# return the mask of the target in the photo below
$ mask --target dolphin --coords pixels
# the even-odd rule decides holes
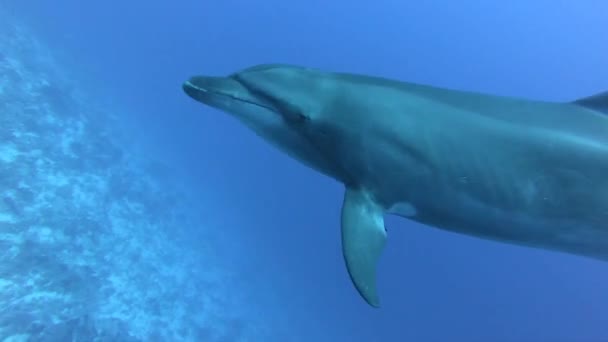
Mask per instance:
[[[608,260],[608,92],[569,102],[540,101],[441,88],[364,75],[335,72],[285,64],[265,64],[251,67],[224,77],[194,76],[182,84],[184,92],[195,100],[231,114],[264,139],[311,168],[344,184],[345,192],[341,214],[341,234],[342,250],[349,276],[359,294],[373,307],[379,307],[375,269],[388,236],[384,226],[384,214],[393,214],[436,228],[502,242]]]

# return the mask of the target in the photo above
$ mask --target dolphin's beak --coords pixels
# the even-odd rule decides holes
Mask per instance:
[[[189,80],[182,84],[182,88],[185,93],[192,98],[196,99],[199,93],[202,92],[206,91],[206,90],[198,88]]]
[[[185,93],[192,98],[207,105],[220,109],[229,111],[237,103],[253,105],[264,108],[271,111],[275,111],[274,107],[270,103],[251,94],[247,87],[233,77],[220,77],[194,76],[183,83],[182,87]]]
[[[182,87],[185,93],[194,99],[201,102],[206,103],[213,97],[224,96],[236,99],[246,98],[248,91],[239,82],[232,78],[226,77],[193,76],[182,85]]]

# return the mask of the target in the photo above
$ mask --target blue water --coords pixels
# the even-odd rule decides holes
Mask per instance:
[[[429,228],[394,217],[386,218],[391,236],[378,268],[382,309],[372,309],[363,302],[350,283],[341,255],[339,228],[342,186],[286,157],[225,114],[201,105],[184,96],[180,84],[193,73],[222,75],[257,63],[284,62],[327,69],[370,74],[445,87],[548,100],[570,100],[608,90],[608,2],[539,0],[489,1],[276,1],[88,1],[0,1],[0,295],[0,339],[4,341],[578,341],[608,341],[608,263],[471,238]]]

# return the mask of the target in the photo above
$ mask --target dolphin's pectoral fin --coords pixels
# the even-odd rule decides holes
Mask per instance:
[[[346,188],[342,212],[341,224],[343,254],[350,277],[360,295],[372,306],[379,307],[379,301],[376,286],[376,268],[378,260],[385,244],[386,234],[384,226],[383,209],[363,190],[351,188]]]

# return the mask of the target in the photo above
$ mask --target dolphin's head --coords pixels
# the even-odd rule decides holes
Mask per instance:
[[[194,76],[183,84],[184,91],[193,99],[231,114],[251,128],[254,132],[292,156],[323,173],[336,177],[336,168],[330,161],[327,154],[320,148],[312,127],[323,112],[323,105],[331,94],[332,83],[326,81],[325,73],[317,70],[285,65],[258,65],[224,77]]]

